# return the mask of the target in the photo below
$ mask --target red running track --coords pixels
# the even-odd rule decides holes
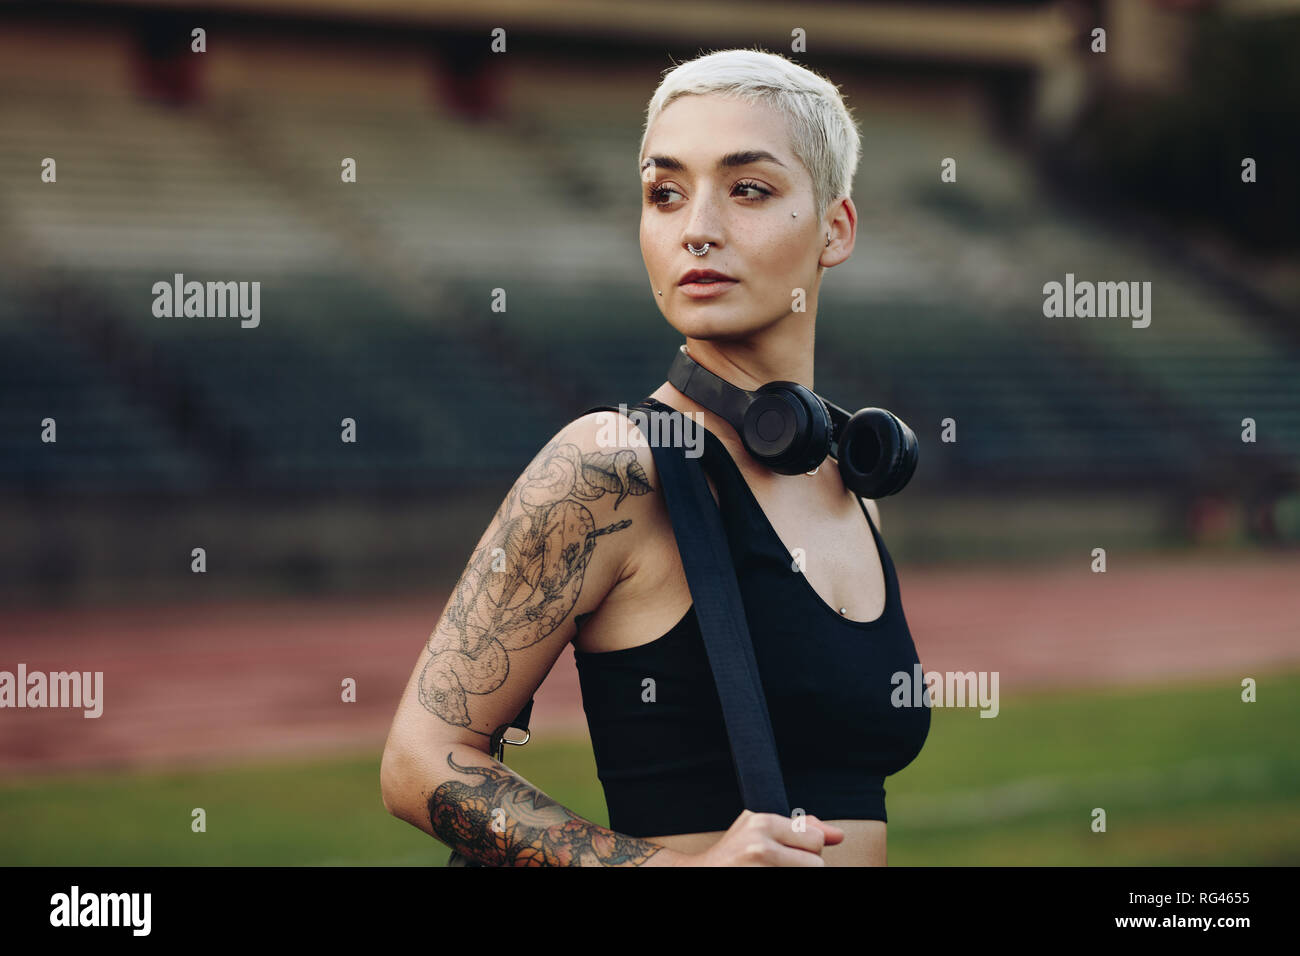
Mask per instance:
[[[370,749],[378,759],[399,695],[444,604],[440,596],[403,598],[278,600],[118,608],[0,611],[0,669],[104,671],[105,716],[86,720],[78,710],[0,709],[0,771],[10,774],[66,768],[168,766]],[[1164,560],[1093,575],[1085,559],[1075,566],[962,569],[899,569],[903,603],[925,670],[999,672],[1001,694],[1008,696],[1052,686],[1162,682],[1216,675],[1232,681],[1300,663],[1300,554],[1238,561]],[[586,730],[572,654],[566,649],[539,692],[532,722],[537,736]],[[356,678],[357,703],[340,701],[341,679]]]

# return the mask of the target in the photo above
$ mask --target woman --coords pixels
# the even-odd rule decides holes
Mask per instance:
[[[774,474],[749,457],[734,427],[666,382],[651,397],[704,423],[709,480],[728,529],[791,806],[805,811],[790,817],[742,810],[718,700],[649,447],[608,448],[610,412],[587,414],[561,429],[516,482],[483,537],[408,683],[385,750],[381,775],[385,805],[393,813],[441,840],[470,862],[491,865],[884,865],[886,856],[883,778],[914,759],[929,729],[929,710],[891,706],[892,673],[911,672],[917,655],[902,615],[892,564],[879,538],[879,509],[847,490],[834,466],[795,476]],[[697,363],[744,390],[778,379],[813,386],[814,328],[822,270],[847,260],[855,245],[856,211],[849,195],[861,145],[858,132],[834,85],[777,55],[731,49],[701,57],[669,71],[650,103],[640,159],[644,192],[639,240],[656,302]],[[518,713],[572,641],[612,828],[577,818],[488,754],[488,736]]]

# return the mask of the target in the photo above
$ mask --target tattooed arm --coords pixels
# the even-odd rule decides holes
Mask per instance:
[[[384,804],[393,814],[431,834],[471,861],[488,865],[675,865],[682,855],[653,842],[624,836],[582,819],[555,802],[488,753],[491,733],[517,715],[576,632],[574,618],[595,609],[624,576],[640,524],[644,528],[654,464],[648,448],[616,447],[605,440],[611,414],[594,413],[570,423],[543,448],[509,491],[470,559],[409,680],[385,748],[381,776]]]
[[[423,804],[415,808],[415,818],[408,817],[396,806],[389,810],[431,834],[470,862],[490,866],[606,866],[679,865],[683,855],[652,841],[623,835],[581,818],[558,803],[502,763],[468,744],[451,744],[436,751],[448,768]]]

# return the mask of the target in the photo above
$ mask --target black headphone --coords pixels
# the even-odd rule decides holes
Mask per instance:
[[[889,411],[871,406],[850,414],[797,382],[772,381],[751,392],[730,384],[694,361],[682,344],[666,375],[672,386],[733,425],[750,455],[777,473],[791,475],[806,473],[818,467],[829,454],[836,459],[844,485],[860,497],[878,499],[903,490],[915,471],[919,452],[916,436],[908,426]]]

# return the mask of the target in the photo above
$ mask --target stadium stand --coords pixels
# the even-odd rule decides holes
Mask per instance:
[[[640,109],[630,101],[620,123],[606,104],[599,123],[571,108],[533,110],[490,123],[462,121],[411,106],[335,103],[301,94],[220,100],[185,109],[90,89],[0,99],[0,124],[13,133],[0,147],[0,217],[39,268],[35,276],[10,276],[19,292],[4,313],[6,441],[58,393],[76,426],[63,435],[97,433],[105,444],[74,458],[10,450],[2,473],[5,483],[106,487],[91,475],[112,473],[118,488],[244,486],[337,490],[442,488],[509,476],[566,419],[592,403],[636,400],[657,386],[676,340],[651,301],[636,242],[634,161]],[[1272,343],[1193,277],[1173,274],[1140,245],[1064,216],[1036,192],[1028,164],[977,135],[884,110],[862,110],[865,150],[858,178],[860,237],[855,257],[825,278],[818,333],[819,387],[840,404],[889,406],[924,435],[926,465],[917,481],[976,487],[1144,487],[1174,478],[1222,478],[1242,417],[1258,416],[1266,453],[1293,465],[1300,456],[1300,414],[1293,388],[1300,359]],[[1154,283],[1152,327],[1134,330],[1123,320],[1044,319],[1040,286],[1066,274]],[[154,317],[151,285],[178,272],[193,280],[260,280],[262,320],[255,330],[230,319]],[[62,310],[57,330],[47,327],[53,274],[99,305],[94,319]],[[61,158],[57,190],[15,173],[31,162],[28,141]],[[914,157],[958,155],[961,189],[945,188]],[[365,455],[339,440],[340,421],[355,418]],[[502,263],[509,263],[506,312],[492,311]],[[105,325],[130,362],[105,362]],[[937,431],[946,417],[958,422],[958,442],[941,447]],[[360,184],[341,185],[338,162],[356,158]]]

